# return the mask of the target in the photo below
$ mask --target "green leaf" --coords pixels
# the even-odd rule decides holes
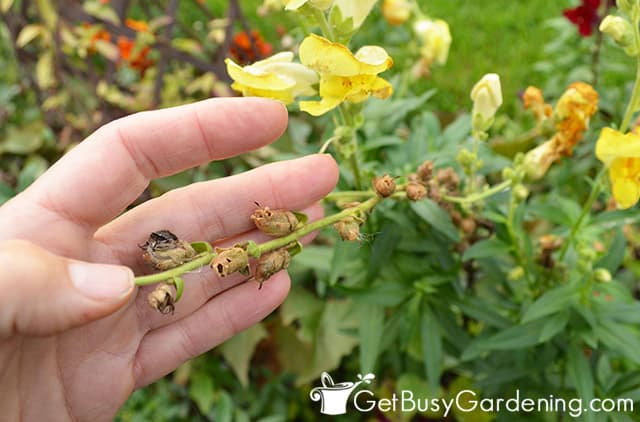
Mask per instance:
[[[196,403],[201,413],[206,414],[211,410],[214,403],[214,385],[209,375],[203,372],[194,372],[191,376],[191,381],[188,390],[189,397]]]
[[[181,277],[175,276],[172,280],[176,288],[176,295],[175,302],[178,302],[182,296],[184,291],[184,281]]]
[[[17,185],[16,189],[20,192],[27,188],[30,185],[41,175],[46,171],[50,164],[42,157],[38,155],[31,155],[25,162],[18,176]]]
[[[480,298],[466,295],[463,300],[459,302],[455,302],[455,305],[459,307],[465,315],[489,325],[498,328],[505,328],[511,325],[511,321],[496,312],[495,307],[491,306],[486,306],[488,305],[486,301]]]
[[[576,282],[570,284],[560,286],[548,291],[539,298],[527,309],[522,318],[522,322],[526,323],[565,309],[578,301],[580,292],[580,283]]]
[[[567,375],[571,380],[577,391],[578,395],[583,401],[585,403],[587,403],[594,398],[594,383],[591,368],[586,358],[582,349],[578,343],[575,342],[571,344],[568,350],[567,365]],[[593,421],[593,412],[585,412],[583,415],[586,421]]]
[[[520,349],[532,346],[541,342],[541,333],[549,318],[545,318],[530,322],[513,326],[491,336],[478,338],[472,342],[463,353],[462,359],[467,360],[475,358],[485,351],[494,350],[513,350]]]
[[[546,322],[542,327],[539,338],[540,342],[545,342],[549,340],[565,329],[566,326],[569,320],[570,314],[569,310],[564,310],[549,317]]]
[[[223,344],[219,348],[224,358],[229,364],[240,381],[242,385],[247,386],[249,379],[249,364],[258,343],[267,336],[267,330],[260,324],[256,324],[250,328],[232,337]]]
[[[510,246],[496,238],[492,238],[490,239],[482,240],[475,243],[464,252],[462,259],[465,261],[473,259],[488,258],[494,258],[498,256],[504,256],[509,254],[510,250]]]
[[[43,131],[45,126],[40,122],[34,122],[28,125],[18,128],[14,126],[10,126],[7,131],[5,139],[0,144],[0,154],[5,153],[9,153],[22,155],[26,155],[36,151],[41,147],[44,141]]]
[[[58,17],[53,2],[50,0],[36,0],[36,4],[39,12],[42,19],[46,24],[49,29],[55,29]]]
[[[365,373],[374,371],[377,359],[381,351],[381,342],[384,331],[384,308],[381,306],[366,304],[362,304],[358,306],[359,324],[360,350],[360,370]]]
[[[85,1],[83,4],[83,8],[87,14],[97,18],[113,24],[117,26],[120,25],[120,19],[116,13],[109,4],[104,4],[98,0],[93,0],[89,1]]]
[[[54,55],[53,51],[48,50],[41,54],[36,64],[36,77],[38,85],[41,89],[47,89],[51,87],[55,84],[54,71]]]
[[[197,242],[193,242],[190,244],[193,249],[198,253],[209,253],[213,252],[213,248],[212,247],[208,242],[203,241],[199,241]]]
[[[44,29],[42,25],[36,24],[29,24],[24,27],[20,32],[16,40],[16,47],[22,48],[28,44],[36,38],[42,34]]]
[[[15,196],[16,192],[6,183],[4,181],[0,180],[0,205],[1,205],[7,201],[14,196]]]
[[[616,235],[607,249],[607,253],[597,261],[595,266],[607,269],[610,273],[615,274],[615,273],[623,262],[627,243],[621,226],[616,231]]]
[[[296,211],[292,211],[295,216],[299,222],[299,223],[304,224],[306,224],[308,221],[308,215],[302,212]]]
[[[424,306],[421,317],[420,329],[423,355],[427,378],[430,388],[435,392],[440,384],[440,378],[442,370],[443,353],[442,348],[442,342],[440,326],[437,320],[429,307]]]
[[[378,274],[381,266],[388,264],[391,257],[401,237],[400,229],[399,231],[396,224],[386,224],[382,229],[381,233],[377,235],[373,243],[372,250],[367,269],[367,280],[373,280]]]
[[[446,237],[453,242],[458,242],[460,238],[457,229],[452,223],[450,215],[433,201],[429,199],[425,199],[418,202],[412,202],[411,207],[417,215]]]
[[[348,274],[349,270],[353,270],[353,263],[358,264],[358,256],[360,245],[355,242],[342,241],[335,244],[331,261],[328,283],[331,286],[335,286],[339,279],[344,275]]]
[[[0,0],[0,12],[5,13],[10,9],[14,2],[14,0]]]
[[[303,251],[303,246],[300,241],[295,241],[294,243],[287,247],[287,250],[290,255],[290,257],[293,257],[299,254]]]
[[[214,414],[212,420],[215,420],[217,422],[232,422],[233,418],[234,402],[231,396],[227,392],[221,391],[215,402],[215,409]]]

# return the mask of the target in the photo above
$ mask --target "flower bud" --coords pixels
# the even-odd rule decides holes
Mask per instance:
[[[237,246],[229,248],[216,248],[216,255],[209,266],[216,272],[219,277],[225,277],[231,274],[238,272],[246,276],[249,276],[249,262],[247,250]]]
[[[444,65],[446,63],[452,39],[448,24],[443,20],[439,20],[422,19],[415,22],[414,26],[414,30],[422,45],[420,52],[428,66],[435,62],[440,65]]]
[[[543,177],[553,162],[559,157],[554,146],[554,140],[549,140],[526,153],[524,160],[523,167],[525,171],[525,175],[531,180],[537,180]]]
[[[175,309],[176,294],[176,290],[174,285],[166,283],[162,283],[157,285],[155,289],[148,295],[147,300],[149,306],[163,314],[173,313]]]
[[[606,283],[610,282],[612,280],[612,276],[610,272],[607,269],[603,268],[596,268],[594,272],[594,278],[597,282]]]
[[[624,48],[632,47],[633,43],[633,27],[629,21],[619,16],[608,15],[600,22],[599,30],[609,36],[620,46]]]
[[[464,218],[460,223],[460,227],[464,233],[468,235],[473,234],[476,230],[477,226],[476,221],[472,218]]]
[[[419,166],[417,170],[417,174],[420,179],[421,180],[426,182],[427,181],[432,177],[434,167],[434,163],[430,160],[426,160]]]
[[[523,201],[529,196],[529,191],[525,186],[521,184],[517,184],[513,189],[513,193],[516,199]]]
[[[452,191],[456,190],[459,186],[460,182],[460,179],[458,175],[452,167],[446,167],[448,168],[439,169],[436,173],[436,179],[438,183],[442,186],[444,186],[447,190]]]
[[[487,131],[491,125],[496,112],[502,103],[502,96],[500,80],[497,74],[492,73],[484,75],[482,79],[475,84],[471,92],[471,98],[473,102],[472,120],[474,130],[479,131]]]
[[[353,216],[348,216],[334,224],[334,228],[338,231],[343,241],[356,241],[360,240],[360,226],[363,222],[361,220]]]
[[[507,278],[507,279],[511,281],[515,281],[519,280],[523,278],[525,274],[525,270],[521,266],[517,266],[519,267],[516,267],[508,273]]]
[[[161,270],[165,270],[177,267],[193,259],[198,254],[188,242],[179,239],[171,232],[167,230],[162,230],[151,233],[148,239],[143,245],[138,246],[145,251],[142,256],[145,261],[149,263],[155,268]]]
[[[262,254],[258,261],[254,278],[258,282],[260,283],[260,289],[262,287],[262,283],[278,272],[287,268],[290,262],[290,254],[286,248],[280,249]]]
[[[300,222],[293,212],[285,210],[272,210],[267,207],[260,207],[252,214],[251,218],[258,229],[262,232],[269,236],[276,237],[281,237],[289,234],[296,230]]]
[[[378,195],[384,198],[391,196],[395,192],[396,186],[395,179],[386,174],[379,178],[377,177],[373,179],[373,184],[374,188]]]
[[[427,188],[422,183],[416,182],[408,182],[406,189],[406,195],[409,200],[413,201],[417,201],[422,199],[427,196]]]

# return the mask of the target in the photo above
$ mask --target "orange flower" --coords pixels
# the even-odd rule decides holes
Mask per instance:
[[[538,88],[533,86],[529,86],[524,92],[522,96],[523,105],[524,109],[532,109],[533,112],[537,121],[543,120],[551,116],[552,112],[552,109],[550,105],[545,103],[542,95],[542,91]]]
[[[125,25],[131,29],[138,32],[148,32],[148,26],[147,22],[135,20],[133,19],[127,18],[125,21]]]
[[[242,65],[252,63],[267,56],[271,55],[273,50],[271,45],[265,41],[259,32],[255,30],[252,30],[249,36],[244,30],[234,35],[230,48],[230,55],[234,60],[236,62]]]
[[[581,140],[588,127],[590,118],[597,111],[598,93],[588,84],[581,82],[575,82],[570,85],[557,102],[553,115],[556,125],[556,132],[553,137],[527,153],[525,157],[525,168],[528,176],[533,179],[538,179],[544,175],[552,163],[564,156],[571,156],[576,143]],[[526,104],[544,104],[540,93],[539,98],[535,90],[529,90],[528,99],[523,99]],[[541,110],[546,113],[544,106]]]

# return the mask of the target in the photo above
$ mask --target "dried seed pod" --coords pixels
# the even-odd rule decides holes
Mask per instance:
[[[395,192],[396,186],[395,180],[387,174],[383,175],[385,176],[379,177],[375,177],[373,180],[373,186],[378,195],[384,198],[391,196]]]
[[[427,196],[427,190],[425,186],[421,183],[415,182],[408,182],[406,189],[406,195],[409,200],[413,201],[417,201],[422,199]]]
[[[286,247],[263,254],[258,260],[254,277],[255,280],[260,283],[260,289],[262,286],[263,282],[267,280],[276,273],[287,268],[290,262],[290,255]]]
[[[175,309],[176,293],[176,287],[172,284],[166,283],[162,283],[157,285],[155,289],[147,296],[147,301],[150,306],[163,314],[173,313]]]
[[[458,175],[452,167],[448,167],[443,169],[439,169],[436,173],[436,179],[440,185],[445,187],[447,190],[452,191],[458,188],[460,183],[460,179]]]
[[[216,248],[216,252],[217,254],[210,264],[211,268],[221,277],[225,277],[236,272],[238,272],[246,276],[249,276],[249,262],[247,250],[237,246],[229,248]]]
[[[174,234],[168,230],[162,230],[151,233],[148,239],[143,245],[138,246],[144,250],[143,259],[155,268],[159,270],[167,270],[181,265],[189,261],[195,257],[197,253],[190,244],[190,243],[180,239]]]
[[[345,241],[356,241],[360,240],[360,225],[362,224],[362,220],[354,216],[346,217],[334,224],[334,228],[337,230],[341,237]]]
[[[428,195],[433,201],[438,202],[442,199],[442,196],[439,185],[435,179],[431,179],[428,183]]]
[[[473,234],[476,230],[477,226],[476,222],[473,218],[469,217],[464,219],[460,222],[460,227],[464,233],[468,235]]]
[[[259,208],[255,210],[251,217],[254,223],[259,230],[269,236],[276,237],[281,237],[290,234],[298,228],[300,222],[293,212],[286,210],[272,210],[267,207],[260,207],[260,205],[256,203]]]
[[[563,240],[559,237],[551,234],[547,234],[542,236],[538,239],[541,250],[546,251],[544,250],[551,251],[556,250],[562,246]]]
[[[418,167],[417,172],[419,178],[423,181],[428,181],[432,176],[434,167],[434,163],[432,161],[426,160]]]

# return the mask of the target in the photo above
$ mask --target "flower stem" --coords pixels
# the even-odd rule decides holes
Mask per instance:
[[[636,75],[631,97],[627,106],[623,120],[620,127],[620,132],[625,133],[629,127],[632,117],[638,106],[640,98],[640,56],[636,56]],[[638,7],[634,7],[634,12],[632,18],[633,23],[634,39],[635,45],[637,49],[640,49],[640,31],[638,26],[640,21],[640,16],[638,16]]]
[[[335,36],[330,24],[327,19],[325,13],[319,9],[313,8],[313,15],[316,21],[319,26],[321,31],[325,38],[326,38],[333,42],[335,41]]]
[[[574,240],[577,233],[590,210],[595,200],[600,192],[601,182],[602,179],[606,173],[608,167],[603,167],[594,180],[594,185],[588,198],[583,207],[580,215],[572,227],[569,235],[563,245],[558,257],[558,261],[561,261],[565,257],[569,247]]]
[[[370,192],[373,196],[366,201],[354,207],[348,208],[338,213],[323,218],[303,226],[294,232],[286,236],[268,241],[257,245],[253,256],[258,257],[264,253],[284,247],[292,243],[314,231],[335,223],[346,217],[357,215],[368,212],[384,199]],[[142,286],[166,281],[209,264],[215,256],[216,252],[204,252],[191,261],[179,266],[166,271],[144,276],[136,277],[134,282],[138,286]]]
[[[457,197],[445,195],[443,198],[444,200],[461,204],[467,204],[475,202],[487,198],[504,190],[510,187],[513,181],[510,180],[506,180],[482,192],[475,193],[462,197]]]

